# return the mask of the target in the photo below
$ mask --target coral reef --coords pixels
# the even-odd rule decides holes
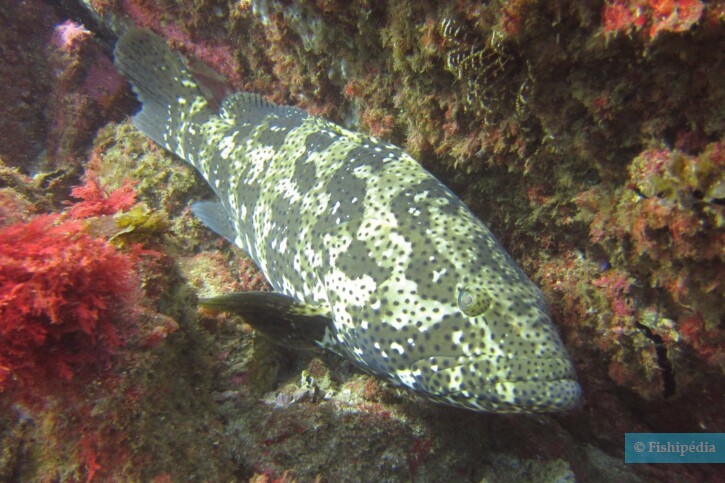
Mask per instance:
[[[86,479],[310,481],[318,480],[465,481],[659,480],[670,481],[716,479],[718,469],[707,465],[626,467],[621,463],[623,432],[722,430],[723,340],[724,154],[724,9],[720,2],[673,0],[411,2],[232,0],[89,0],[84,2],[101,22],[118,32],[133,24],[154,29],[192,60],[192,68],[215,90],[224,89],[219,73],[235,88],[252,91],[401,145],[448,185],[483,219],[550,299],[554,318],[576,363],[585,396],[581,408],[571,413],[531,418],[480,415],[429,405],[355,370],[332,355],[298,353],[276,347],[235,318],[196,311],[196,297],[235,290],[265,290],[264,282],[244,255],[204,228],[188,211],[189,201],[213,196],[193,170],[145,138],[122,118],[134,111],[134,102],[93,29],[37,0],[0,5],[2,53],[0,77],[8,88],[0,113],[0,232],[32,249],[20,266],[3,261],[0,270],[38,268],[42,279],[95,280],[93,289],[71,293],[54,284],[37,314],[0,304],[18,327],[42,318],[59,347],[44,359],[35,350],[47,342],[17,338],[11,351],[0,351],[6,391],[0,394],[0,479]],[[57,256],[63,246],[70,257],[51,266],[39,263],[43,247]],[[101,285],[96,274],[115,269],[129,275]],[[33,398],[23,395],[15,381],[33,381]],[[66,385],[52,384],[50,374],[74,375]],[[57,298],[74,301],[73,311],[61,311]],[[7,241],[0,253],[20,249]],[[74,262],[90,271],[69,270]],[[10,360],[21,348],[29,355]],[[99,367],[83,361],[104,360]]]

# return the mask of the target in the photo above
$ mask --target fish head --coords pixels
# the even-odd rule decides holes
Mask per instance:
[[[426,397],[449,405],[490,412],[547,412],[567,410],[577,405],[581,392],[572,362],[549,314],[548,306],[542,293],[501,247],[489,231],[461,208],[453,212],[459,215],[434,236],[427,232],[431,223],[396,230],[385,224],[377,225],[353,249],[353,244],[337,258],[339,268],[353,266],[353,255],[366,261],[355,274],[370,283],[341,283],[342,275],[333,279],[331,294],[346,294],[353,287],[371,287],[371,294],[358,297],[352,291],[347,304],[334,300],[331,305],[341,352],[365,369]],[[455,236],[461,219],[470,221],[466,236]],[[363,256],[390,245],[394,258],[383,252],[367,259]]]
[[[425,392],[432,398],[451,405],[492,412],[550,412],[571,409],[578,403],[581,393],[572,361],[550,317],[547,305],[541,293],[523,274],[512,272],[508,276],[464,276],[453,290],[447,289],[449,300],[440,302],[438,319],[422,333],[421,342],[426,346],[423,354],[407,368],[407,377],[413,380],[416,390]]]

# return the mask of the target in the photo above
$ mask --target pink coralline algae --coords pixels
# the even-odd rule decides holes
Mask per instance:
[[[222,42],[193,38],[182,25],[183,19],[174,19],[166,18],[158,7],[151,2],[147,2],[136,0],[122,0],[122,4],[128,15],[136,22],[137,26],[149,28],[161,33],[175,45],[182,48],[197,59],[212,67],[224,76],[233,85],[237,85],[240,81],[240,68],[234,58],[232,47]]]
[[[79,164],[84,155],[84,150],[104,116],[113,117],[113,110],[126,93],[126,85],[115,69],[107,54],[91,32],[82,25],[71,21],[66,21],[55,26],[47,54],[53,67],[54,77],[51,88],[50,99],[45,113],[48,119],[48,137],[46,141],[47,161],[50,165],[62,166],[67,163]]]
[[[81,46],[85,42],[92,37],[92,33],[82,25],[70,20],[68,20],[55,27],[52,40],[53,46],[69,54],[77,51]]]
[[[92,100],[106,112],[110,111],[114,103],[118,101],[119,94],[124,92],[125,86],[123,79],[118,73],[108,57],[99,55],[92,64],[88,66],[83,84],[83,89]]]

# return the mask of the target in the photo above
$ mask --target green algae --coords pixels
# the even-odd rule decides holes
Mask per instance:
[[[119,188],[127,177],[139,183],[135,187],[139,200],[144,202],[153,210],[162,210],[170,216],[177,216],[188,204],[190,200],[203,198],[209,195],[210,191],[192,168],[156,145],[127,121],[120,124],[109,124],[100,130],[93,144],[94,155],[89,166],[99,177],[103,185],[111,189]]]

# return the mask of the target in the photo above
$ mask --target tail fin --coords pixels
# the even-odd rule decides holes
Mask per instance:
[[[143,108],[133,119],[134,125],[152,139],[185,159],[183,138],[186,130],[183,125],[190,122],[192,114],[196,119],[200,114],[205,118],[213,114],[202,89],[188,69],[181,57],[170,49],[162,38],[147,29],[134,29],[125,33],[117,43],[114,52],[114,61],[117,67],[131,82]]]

